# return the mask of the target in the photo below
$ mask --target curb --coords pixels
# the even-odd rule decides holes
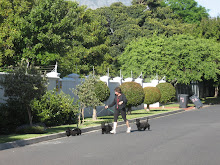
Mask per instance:
[[[66,133],[64,132],[60,133],[59,133],[48,135],[43,136],[29,139],[22,140],[18,140],[11,142],[4,143],[0,144],[0,151],[3,150],[14,148],[21,147],[28,145],[29,145],[41,142],[55,139],[65,137],[66,135]],[[179,109],[181,110],[177,110],[165,113],[158,114],[145,117],[139,118],[140,119],[144,119],[142,120],[149,118],[147,119],[151,119],[164,116],[173,114],[185,111],[184,109]],[[100,126],[96,126],[92,127],[89,127],[81,129],[82,130],[82,134],[85,133],[100,129]],[[120,121],[119,123],[118,121],[118,126],[124,124],[124,121]],[[129,122],[134,123],[136,119],[136,118],[134,119],[130,119]]]

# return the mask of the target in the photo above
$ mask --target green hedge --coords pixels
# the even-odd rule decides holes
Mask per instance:
[[[141,85],[135,82],[127,82],[123,83],[120,87],[122,91],[122,93],[124,93],[128,101],[127,103],[127,107],[137,106],[142,104],[144,100],[144,93],[143,89]]]
[[[176,93],[176,91],[172,84],[168,83],[160,83],[155,87],[159,88],[161,94],[160,103],[166,104],[166,103],[170,101],[175,97]]]
[[[146,104],[152,104],[160,101],[161,95],[160,90],[156,87],[145,87],[144,90],[145,95],[144,102]]]

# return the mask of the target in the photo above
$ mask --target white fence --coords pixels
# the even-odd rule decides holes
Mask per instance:
[[[73,96],[76,100],[77,98],[78,97],[73,94],[72,89],[76,87],[77,85],[81,83],[81,78],[79,78],[79,75],[73,73],[61,79],[59,76],[60,74],[55,70],[47,74],[48,80],[48,85],[47,89],[50,90],[56,89],[58,93],[62,90],[64,93],[69,94],[73,99]],[[135,79],[131,78],[127,78],[124,80],[120,77],[116,77],[111,80],[108,76],[102,76],[104,77],[100,77],[100,80],[106,83],[108,86],[110,90],[110,96],[108,100],[103,103],[105,104],[109,104],[113,101],[114,97],[114,89],[122,84],[122,83],[127,82],[134,81],[140,84],[143,88],[151,86],[154,87],[159,83],[164,82],[163,80],[159,82],[158,80],[153,80],[149,83],[143,83],[143,79],[139,78]],[[98,106],[97,109],[97,116],[101,116],[108,115],[112,114],[112,112],[104,109],[104,106]],[[4,89],[0,87],[0,103],[4,103],[4,100],[8,98],[3,97],[4,93]],[[88,107],[85,111],[85,117],[91,117],[92,115],[92,109]],[[141,105],[136,107],[132,107],[132,110],[141,109],[142,109],[147,106],[143,104]],[[154,104],[150,105],[150,107],[159,107],[159,102]],[[0,73],[0,78],[4,74],[6,73]],[[112,110],[114,110],[114,107],[111,107]]]

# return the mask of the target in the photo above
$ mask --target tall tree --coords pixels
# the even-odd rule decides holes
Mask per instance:
[[[212,79],[218,82],[218,76],[220,72],[219,61],[220,47],[219,43],[212,40],[197,38],[191,36],[185,35],[176,35],[171,37],[159,36],[154,35],[152,38],[142,38],[138,40],[131,42],[129,46],[126,47],[125,52],[121,55],[119,59],[122,66],[123,73],[125,76],[129,76],[132,69],[133,73],[138,75],[142,71],[146,75],[157,75],[166,76],[168,81],[176,80],[181,83],[189,84],[193,80],[199,81]]]
[[[198,4],[195,0],[168,0],[164,1],[169,5],[174,12],[175,13],[179,15],[185,22],[192,23],[199,22],[201,21],[203,17],[208,18],[209,14],[208,15],[208,10],[203,7],[199,5]]]
[[[21,42],[22,36],[20,28],[20,24],[25,21],[24,20],[23,16],[24,17],[29,14],[30,11],[33,5],[34,0],[0,0],[0,66],[7,66],[16,64],[16,60],[17,62],[22,53],[20,47],[21,49]]]
[[[80,104],[82,117],[83,117],[83,123],[84,121],[84,109],[87,107],[92,107],[93,109],[93,120],[95,120],[97,119],[96,110],[96,106],[100,105],[102,104],[100,100],[99,99],[96,94],[95,89],[96,78],[91,75],[89,75],[85,80],[81,82],[81,84],[76,87],[76,89],[71,90],[78,96]],[[79,118],[80,120],[80,115]]]
[[[28,59],[36,64],[45,65],[51,64],[58,60],[62,57],[69,51],[72,44],[72,40],[74,40],[74,36],[71,32],[76,28],[74,27],[78,25],[78,22],[81,18],[85,9],[84,7],[79,7],[77,3],[68,1],[60,0],[38,0],[32,9],[29,15],[25,17],[25,21],[22,25],[21,29],[23,38],[23,52],[22,57]]]
[[[97,72],[102,75],[111,61],[111,57],[109,56],[108,49],[108,41],[109,43],[108,34],[108,30],[106,27],[107,22],[101,14],[96,14],[96,12],[88,8],[83,14],[78,21],[78,25],[71,33],[74,39],[72,41],[72,45],[66,56],[61,60],[62,71],[69,73],[73,72],[88,75],[92,70],[94,65]],[[103,70],[103,65],[107,67]]]
[[[202,19],[202,21],[193,28],[192,28],[190,32],[191,32],[191,34],[195,35],[195,36],[204,38],[209,39],[213,39],[219,42],[220,40],[220,17],[216,17],[218,18],[208,18],[208,19],[206,18]]]

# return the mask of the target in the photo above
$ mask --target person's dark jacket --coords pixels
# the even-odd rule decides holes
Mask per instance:
[[[125,110],[126,104],[127,104],[127,100],[124,94],[121,94],[119,97],[119,102],[122,101],[124,102],[120,105],[119,104],[117,109],[117,97],[119,96],[115,95],[115,97],[112,103],[107,106],[110,107],[111,107],[115,105],[115,109],[121,110]]]

